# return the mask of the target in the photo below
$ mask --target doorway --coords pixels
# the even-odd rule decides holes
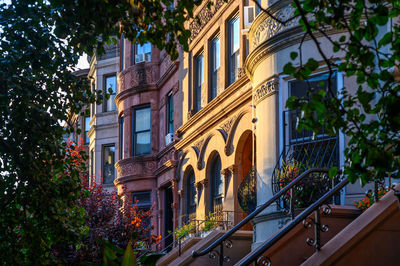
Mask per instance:
[[[165,212],[164,219],[164,239],[165,237],[164,243],[164,247],[168,247],[166,251],[170,251],[172,249],[173,235],[169,233],[173,232],[173,211],[172,207],[173,201],[173,195],[172,186],[170,186],[165,189],[164,194],[164,214]]]

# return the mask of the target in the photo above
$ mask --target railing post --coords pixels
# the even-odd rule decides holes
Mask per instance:
[[[179,236],[178,241],[178,255],[181,256],[181,239]]]
[[[224,259],[223,248],[223,243],[225,242],[221,242],[219,250],[219,266],[223,266]]]
[[[291,219],[293,220],[295,217],[294,205],[294,201],[293,188],[291,188],[290,191],[290,207]]]
[[[374,192],[375,202],[378,202],[379,201],[378,192],[378,182],[376,181],[374,181]]]
[[[315,247],[317,251],[319,251],[321,246],[320,239],[321,226],[320,215],[320,210],[318,207],[315,211],[315,224],[314,228],[315,240]]]

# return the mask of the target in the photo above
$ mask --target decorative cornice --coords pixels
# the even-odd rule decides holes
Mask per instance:
[[[232,1],[233,0],[216,0],[209,8],[208,3],[204,5],[189,25],[189,30],[191,31],[191,35],[189,39],[189,43],[190,43],[197,37],[204,27],[213,17],[217,12],[223,5],[226,1],[228,3]]]
[[[274,75],[263,82],[257,87],[253,90],[253,97],[255,105],[256,105],[263,100],[268,97],[276,93],[279,89],[279,79],[278,75]]]

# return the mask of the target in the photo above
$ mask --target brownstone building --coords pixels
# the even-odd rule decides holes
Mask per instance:
[[[174,147],[175,139],[174,133],[181,123],[181,100],[179,76],[179,61],[172,62],[166,53],[157,49],[149,43],[142,45],[130,43],[122,38],[121,43],[120,72],[118,76],[118,92],[115,98],[119,116],[119,141],[120,153],[116,165],[117,177],[114,183],[118,189],[119,196],[130,195],[142,210],[152,209],[152,224],[154,228],[153,233],[165,236],[177,226],[177,214],[178,210],[177,201],[178,196],[175,175],[177,160],[177,155]],[[166,239],[168,243],[173,239]]]

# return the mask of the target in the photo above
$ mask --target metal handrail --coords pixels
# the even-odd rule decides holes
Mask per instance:
[[[250,256],[244,258],[238,262],[238,265],[248,265],[255,260],[269,248],[272,246],[303,220],[307,218],[313,211],[319,212],[319,207],[326,203],[328,199],[337,193],[345,186],[349,183],[348,177],[341,180],[338,184],[310,206],[301,213],[285,227],[275,235],[269,240],[265,242],[252,252]],[[316,246],[317,250],[321,246]]]
[[[256,216],[285,194],[293,187],[299,182],[312,173],[316,172],[321,173],[328,173],[329,170],[324,168],[314,168],[306,171],[301,174],[297,177],[291,182],[282,189],[270,199],[255,210],[246,217],[231,229],[219,238],[209,246],[205,249],[198,251],[192,250],[192,257],[194,258],[205,255],[210,252],[219,245],[220,245],[228,238],[243,227],[246,224],[252,220]]]

